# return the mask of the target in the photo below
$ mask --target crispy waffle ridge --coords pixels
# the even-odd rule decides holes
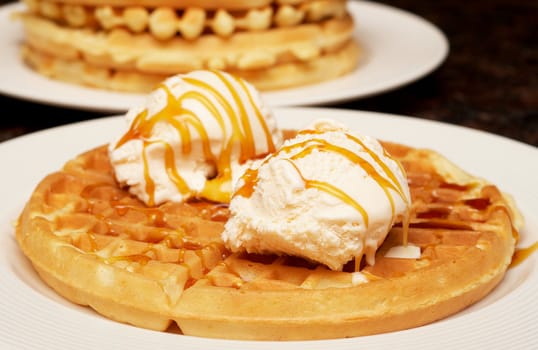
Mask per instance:
[[[376,264],[354,271],[354,261],[339,272],[293,257],[231,254],[223,247],[220,235],[228,215],[227,206],[206,202],[170,203],[148,208],[115,183],[105,146],[91,150],[66,163],[62,170],[47,176],[36,188],[21,215],[16,230],[16,240],[43,280],[61,295],[75,303],[89,306],[106,317],[145,328],[164,331],[176,324],[185,335],[221,338],[276,340],[335,338],[375,334],[420,326],[451,315],[483,298],[501,281],[512,257],[517,239],[518,211],[494,185],[466,173],[436,152],[385,142],[386,150],[399,160],[407,172],[413,203],[408,242],[421,247],[420,259],[389,258],[384,255],[391,247],[401,245],[404,239],[401,226],[394,227],[376,255]]]
[[[22,48],[22,59],[41,74],[60,80],[104,89],[137,92],[148,92],[159,82],[168,76],[200,69],[213,69],[224,70],[248,79],[260,90],[272,90],[315,83],[336,78],[352,71],[359,63],[360,52],[358,44],[353,37],[354,21],[348,12],[345,0],[260,1],[258,5],[242,1],[218,2],[201,2],[196,6],[193,1],[177,2],[158,0],[133,4],[123,0],[97,1],[74,1],[26,0],[26,10],[18,14],[23,24],[25,38]]]

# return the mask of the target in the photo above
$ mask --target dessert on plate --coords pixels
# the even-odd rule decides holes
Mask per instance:
[[[369,335],[417,327],[452,315],[485,297],[501,282],[512,258],[523,220],[512,200],[492,183],[466,172],[435,151],[375,139],[329,119],[314,120],[299,130],[280,130],[277,116],[264,104],[257,90],[247,81],[224,72],[202,70],[168,78],[149,94],[146,104],[134,107],[126,114],[127,129],[108,144],[97,146],[67,161],[63,168],[44,177],[34,190],[18,220],[15,239],[45,283],[71,302],[88,306],[110,319],[145,328],[164,331],[176,324],[184,335],[218,338],[270,340],[325,339]]]
[[[194,70],[209,69],[223,70],[246,79],[260,90],[273,90],[312,84],[336,78],[350,72],[357,66],[360,53],[359,45],[353,36],[354,20],[348,10],[346,0],[257,0],[195,1],[145,0],[139,1],[99,0],[24,0],[25,8],[19,15],[24,27],[24,41],[22,47],[22,59],[37,72],[52,78],[102,89],[148,93],[161,81],[169,76]]]

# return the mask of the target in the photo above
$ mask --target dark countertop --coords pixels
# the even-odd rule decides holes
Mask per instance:
[[[330,106],[337,108],[374,111],[413,116],[465,126],[497,134],[538,147],[538,43],[536,39],[538,11],[538,2],[523,0],[508,1],[494,0],[490,1],[478,0],[465,3],[463,7],[461,2],[446,0],[431,1],[425,0],[386,0],[380,2],[412,12],[430,21],[444,32],[450,43],[450,52],[445,62],[435,71],[418,81],[382,95],[352,101]],[[53,107],[0,95],[0,102],[4,116],[0,121],[0,141],[45,128],[110,115],[108,114]]]

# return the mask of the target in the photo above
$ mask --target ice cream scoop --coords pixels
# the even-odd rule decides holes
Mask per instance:
[[[229,202],[233,182],[241,175],[248,162],[273,152],[282,143],[282,135],[270,110],[265,106],[259,93],[251,84],[230,74],[217,71],[201,70],[170,77],[152,91],[144,104],[133,108],[126,113],[128,129],[119,139],[109,144],[109,155],[118,182],[148,205],[155,205],[168,201],[180,202],[194,197],[198,197],[220,202]]]
[[[345,264],[354,258],[359,263],[364,254],[368,264],[375,263],[375,253],[394,224],[405,219],[410,209],[410,195],[403,167],[386,152],[376,139],[347,130],[344,126],[328,120],[318,120],[309,127],[299,132],[295,138],[286,141],[278,151],[252,165],[236,184],[230,206],[231,217],[226,224],[222,237],[228,248],[235,252],[284,254],[298,256],[323,264],[334,270],[341,270]]]

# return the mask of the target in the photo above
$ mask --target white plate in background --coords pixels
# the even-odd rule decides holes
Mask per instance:
[[[378,3],[360,0],[349,2],[349,9],[356,21],[355,35],[364,50],[362,61],[356,70],[341,78],[309,86],[264,93],[267,103],[272,106],[302,106],[330,104],[377,94],[391,90],[412,82],[428,74],[444,61],[449,51],[448,41],[442,32],[429,22],[418,16],[399,9]],[[0,9],[0,71],[0,92],[7,95],[40,103],[103,112],[122,113],[141,101],[144,96],[140,94],[113,92],[85,87],[53,80],[42,76],[33,71],[22,62],[19,55],[19,46],[23,39],[22,24],[9,18],[12,11],[24,9],[20,3],[4,5]]]

